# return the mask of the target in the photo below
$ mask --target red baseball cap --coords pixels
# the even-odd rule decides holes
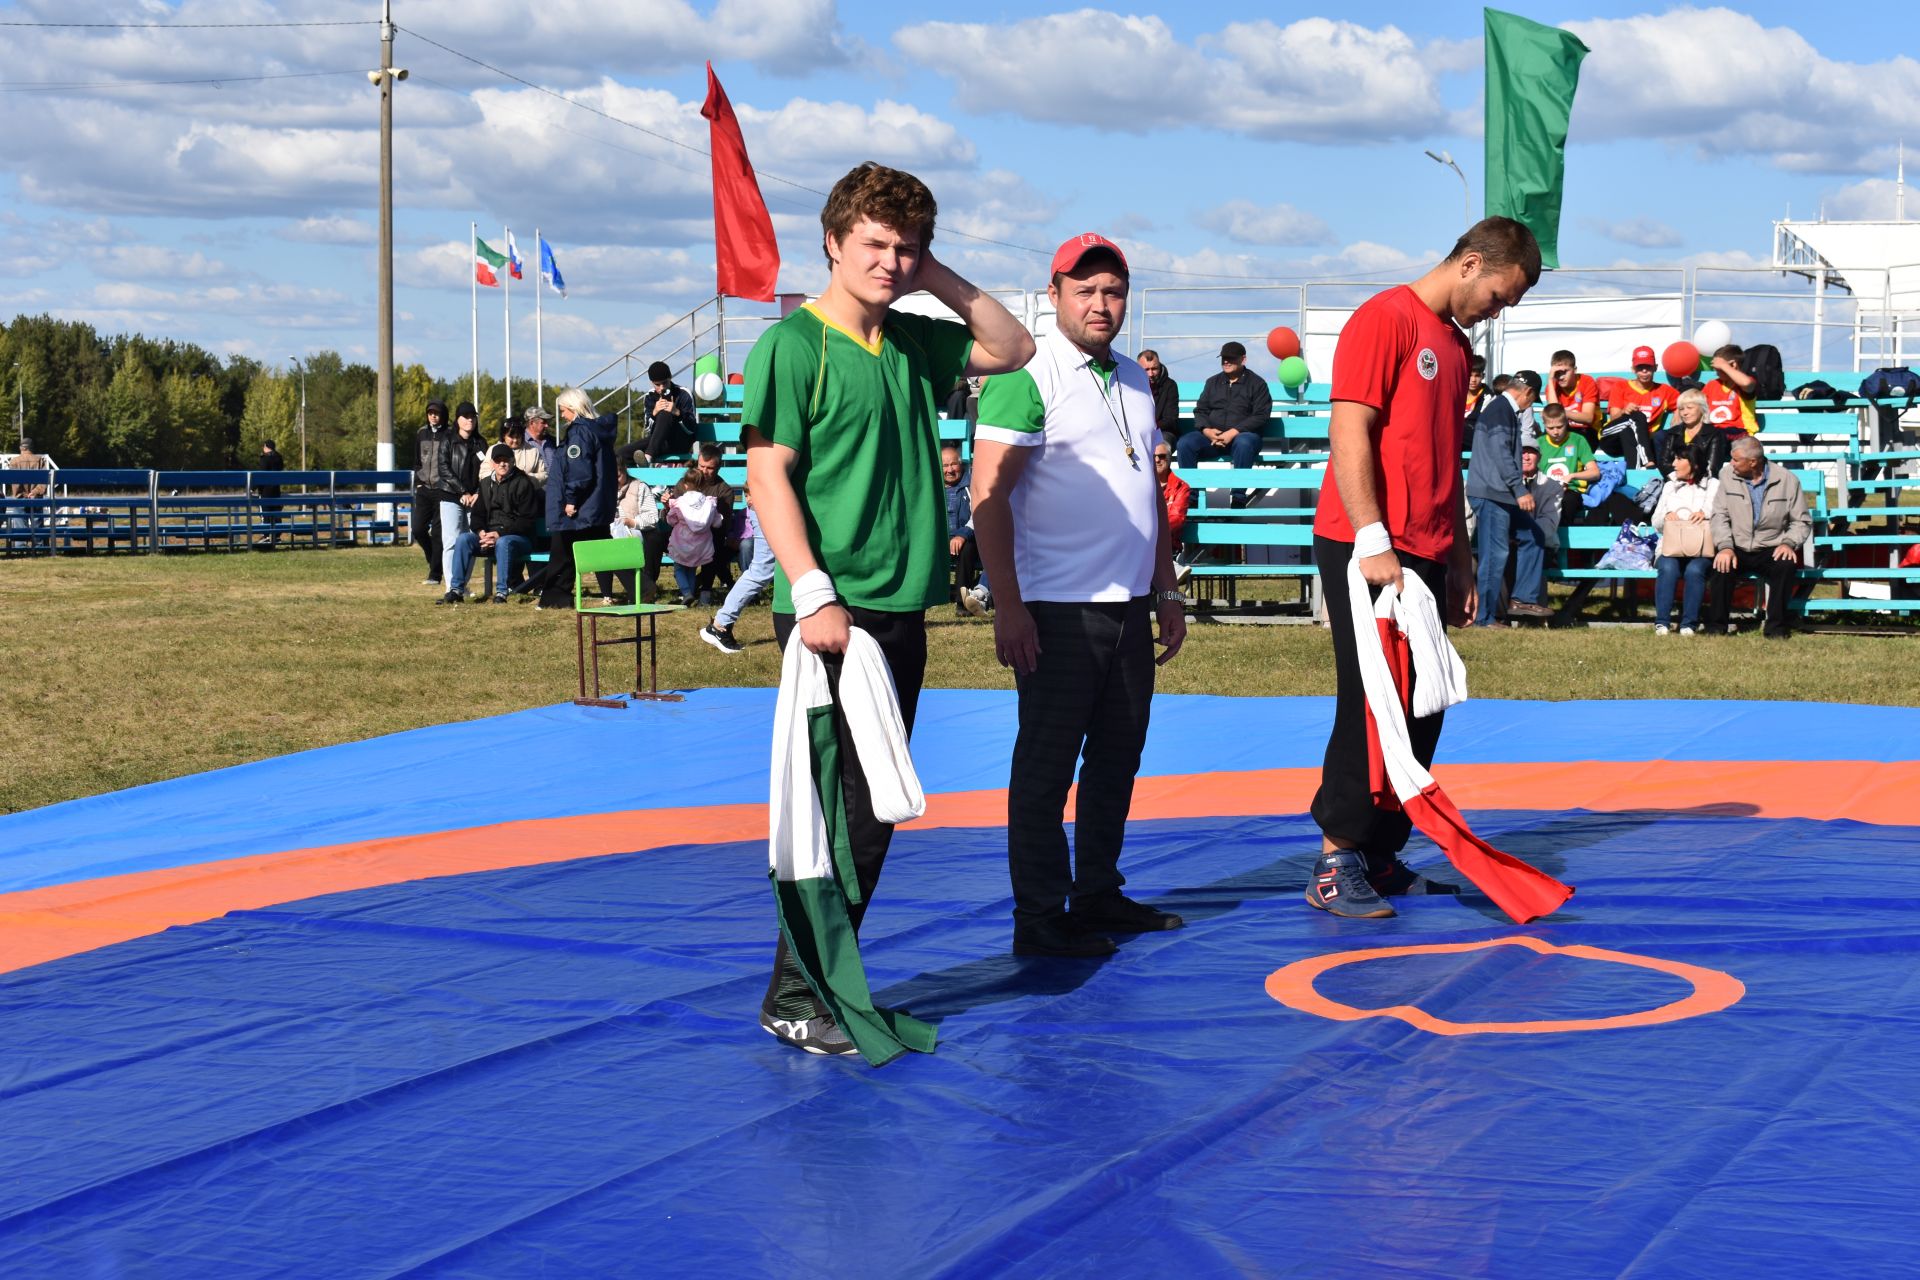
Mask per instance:
[[[1653,366],[1657,364],[1654,351],[1650,346],[1641,346],[1634,349],[1631,359],[1631,367]]]
[[[1051,261],[1050,274],[1072,272],[1087,254],[1097,251],[1109,252],[1119,261],[1122,275],[1131,275],[1123,253],[1115,244],[1096,233],[1089,232],[1069,238],[1056,251]]]

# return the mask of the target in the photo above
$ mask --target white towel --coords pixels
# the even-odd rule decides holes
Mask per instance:
[[[1369,602],[1369,588],[1355,559],[1347,566],[1351,622],[1356,632],[1356,648],[1366,697],[1378,727],[1384,763],[1396,797],[1404,804],[1432,783],[1432,777],[1414,755],[1401,701],[1379,637],[1377,618],[1392,618],[1408,636],[1416,677],[1414,715],[1426,716],[1466,699],[1465,668],[1440,626],[1435,598],[1415,574],[1403,573],[1404,591],[1384,588],[1377,599]]]
[[[1404,584],[1397,601],[1392,601],[1393,615],[1409,642],[1415,675],[1412,712],[1417,717],[1431,716],[1468,699],[1465,665],[1448,639],[1433,593],[1417,575],[1408,573],[1401,576]],[[1382,601],[1387,601],[1392,588],[1382,592]],[[1377,608],[1377,616],[1386,617],[1390,614]]]

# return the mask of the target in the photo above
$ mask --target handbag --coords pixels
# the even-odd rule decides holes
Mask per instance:
[[[1672,513],[1665,518],[1660,545],[1660,554],[1667,557],[1686,558],[1711,555],[1710,521],[1688,521],[1681,513]]]

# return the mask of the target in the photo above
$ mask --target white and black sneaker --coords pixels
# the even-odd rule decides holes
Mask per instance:
[[[815,1055],[843,1055],[857,1052],[856,1047],[832,1019],[823,1015],[797,1020],[780,1019],[762,1010],[759,1021],[762,1028],[784,1043]]]
[[[699,631],[700,638],[713,647],[726,654],[738,654],[744,651],[744,647],[734,637],[731,626],[720,627],[710,623]]]
[[[978,585],[960,591],[959,603],[968,614],[975,617],[985,617],[991,607],[991,595],[987,589]]]

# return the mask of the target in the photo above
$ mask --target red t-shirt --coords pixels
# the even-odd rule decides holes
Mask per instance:
[[[1330,399],[1358,402],[1380,410],[1373,429],[1375,487],[1394,546],[1416,556],[1440,561],[1450,550],[1461,505],[1461,460],[1464,426],[1460,413],[1468,380],[1471,345],[1457,326],[1438,317],[1404,284],[1377,295],[1355,311],[1342,331],[1334,353]],[[1356,534],[1347,516],[1330,465],[1316,511],[1315,534],[1337,541],[1352,542]]]
[[[1608,401],[1608,414],[1615,417],[1637,409],[1645,414],[1650,428],[1657,429],[1663,425],[1664,417],[1675,407],[1678,393],[1669,385],[1657,382],[1650,388],[1642,389],[1636,381],[1624,379],[1614,382]]]

